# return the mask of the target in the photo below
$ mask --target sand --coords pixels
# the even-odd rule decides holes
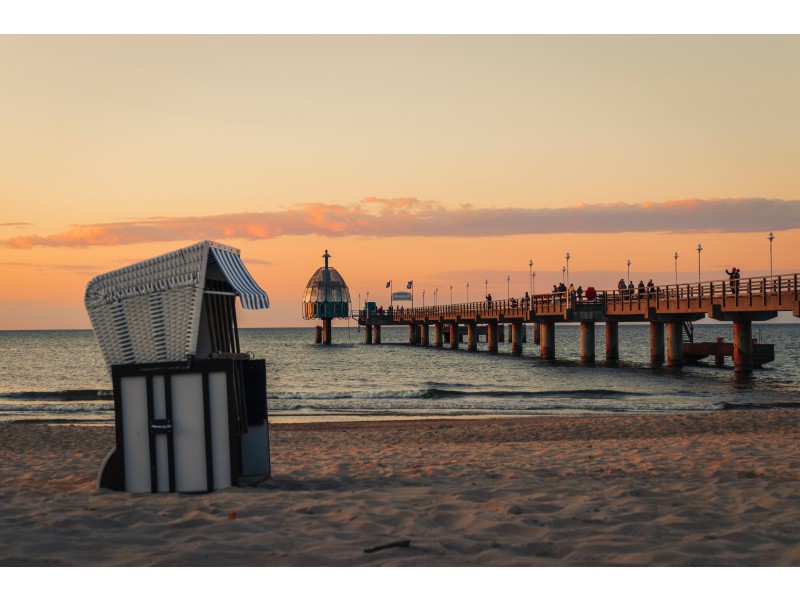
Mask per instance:
[[[99,464],[113,444],[113,428],[16,423],[0,425],[0,566],[38,565],[403,566],[596,566],[619,565],[682,566],[800,566],[800,410],[758,410],[676,415],[417,421],[271,425],[272,479],[254,487],[229,489],[207,494],[134,494],[95,489]]]

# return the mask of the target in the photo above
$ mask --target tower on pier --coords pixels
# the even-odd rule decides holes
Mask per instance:
[[[351,300],[349,290],[343,278],[335,268],[329,267],[329,258],[331,257],[326,248],[324,256],[324,267],[319,268],[310,279],[306,287],[302,304],[303,318],[307,320],[322,319],[322,325],[316,328],[316,343],[331,344],[331,321],[335,318],[349,318]]]

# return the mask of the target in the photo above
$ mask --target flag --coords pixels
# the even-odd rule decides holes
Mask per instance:
[[[389,288],[391,285],[391,280],[386,282],[386,288]]]
[[[412,289],[413,287],[413,280],[407,283],[407,289]]]

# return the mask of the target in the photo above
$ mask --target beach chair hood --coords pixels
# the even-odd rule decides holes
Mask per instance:
[[[269,307],[268,295],[254,280],[241,260],[239,249],[210,241],[203,241],[93,278],[86,286],[85,305],[101,350],[107,365],[180,361],[196,356],[204,298],[210,294],[238,296],[244,309],[265,309]],[[235,313],[231,317],[235,325]]]

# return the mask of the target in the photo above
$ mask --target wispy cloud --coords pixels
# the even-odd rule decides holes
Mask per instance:
[[[33,226],[32,225],[31,223],[21,222],[7,222],[5,223],[0,223],[0,227],[6,227],[21,228]]]
[[[40,272],[70,272],[83,275],[96,273],[98,269],[98,265],[62,264],[47,264],[18,262],[2,262],[0,266],[4,267],[17,268]]]
[[[286,235],[371,236],[500,236],[524,234],[569,233],[675,232],[740,232],[794,229],[800,227],[800,200],[752,198],[718,199],[689,199],[635,204],[619,203],[580,205],[563,208],[476,208],[466,205],[456,208],[447,208],[436,202],[407,198],[384,199],[371,197],[350,205],[311,203],[279,211],[236,213],[197,217],[164,217],[120,222],[73,225],[55,234],[18,236],[0,240],[1,246],[24,249],[40,246],[63,247],[108,246],[161,241],[215,239],[268,239]]]

